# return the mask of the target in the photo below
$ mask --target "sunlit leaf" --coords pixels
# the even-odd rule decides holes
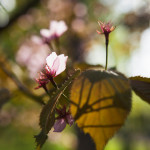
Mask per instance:
[[[131,83],[131,86],[135,93],[141,98],[147,102],[150,103],[150,78],[148,78],[144,77],[137,76],[129,78]]]
[[[74,63],[74,67],[76,68],[80,68],[82,71],[87,69],[91,69],[95,68],[93,69],[98,68],[105,68],[101,65],[93,65],[82,62],[83,63]]]
[[[42,146],[45,142],[46,141],[48,132],[50,131],[54,124],[55,120],[55,110],[56,106],[59,101],[60,98],[64,91],[74,79],[80,72],[80,70],[76,70],[74,74],[68,78],[68,81],[67,79],[63,85],[62,83],[62,86],[58,89],[57,90],[51,97],[51,98],[48,102],[43,108],[40,115],[40,120],[39,124],[42,130],[41,130],[40,134],[36,135],[35,137],[37,145],[37,149],[39,149],[39,147],[43,147]]]
[[[123,75],[115,73],[116,72],[101,70],[88,70],[84,72],[75,80],[74,81],[71,89],[71,93],[70,98],[77,106],[73,105],[71,107],[71,111],[73,116],[76,121],[78,126],[86,133],[89,133],[95,142],[97,150],[103,150],[107,142],[118,130],[124,123],[130,111],[131,107],[131,90],[129,80]]]

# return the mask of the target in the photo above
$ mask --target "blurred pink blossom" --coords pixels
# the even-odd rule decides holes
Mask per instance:
[[[70,112],[70,110],[66,111],[66,106],[63,107],[63,108],[59,110],[60,109],[56,109],[57,113],[58,113],[58,117],[56,118],[57,120],[54,125],[54,131],[52,132],[59,132],[63,131],[63,130],[66,126],[66,124],[69,124],[71,127],[74,122],[74,120]]]
[[[16,55],[16,59],[17,63],[18,63],[23,66],[27,67],[28,73],[29,71],[29,75],[32,79],[33,78],[37,75],[37,71],[38,73],[42,68],[45,63],[45,60],[47,56],[50,52],[50,51],[49,47],[45,44],[43,42],[41,38],[37,36],[32,36],[30,40],[28,40],[24,43],[21,46]]]
[[[46,42],[50,42],[48,41],[52,40],[56,38],[58,38],[66,31],[67,31],[68,28],[65,22],[63,21],[56,21],[54,20],[50,22],[50,24],[49,29],[41,29],[40,32],[42,36],[45,40]]]

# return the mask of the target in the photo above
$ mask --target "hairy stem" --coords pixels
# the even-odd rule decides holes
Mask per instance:
[[[107,35],[106,38],[106,44],[105,42],[106,46],[106,57],[105,70],[107,70],[108,60],[108,48],[109,40]]]
[[[50,80],[53,86],[57,89],[58,89],[58,87],[56,83],[53,78],[52,76],[50,79]]]

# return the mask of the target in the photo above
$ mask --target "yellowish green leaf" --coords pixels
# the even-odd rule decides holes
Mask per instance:
[[[71,90],[70,99],[77,105],[71,105],[71,111],[73,116],[76,121],[78,126],[86,133],[89,133],[95,142],[97,150],[103,150],[107,142],[120,128],[124,123],[131,109],[131,90],[129,81],[125,76],[111,71],[99,70],[88,70],[84,72],[75,80],[74,81]]]

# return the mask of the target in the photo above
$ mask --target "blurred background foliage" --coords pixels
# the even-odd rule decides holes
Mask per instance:
[[[105,44],[104,37],[97,34],[96,31],[99,27],[97,23],[98,20],[113,22],[116,27],[115,31],[111,33],[110,38],[108,67],[115,67],[127,76],[140,75],[150,77],[150,70],[148,67],[150,64],[150,47],[149,43],[150,39],[150,0],[75,0],[32,0],[28,1],[24,0],[0,0],[0,60],[5,62],[8,70],[13,70],[18,78],[32,91],[38,95],[43,93],[42,89],[34,92],[35,82],[32,76],[30,76],[30,72],[35,66],[33,65],[31,69],[27,69],[29,64],[22,66],[18,64],[16,57],[21,45],[27,44],[32,35],[40,35],[39,32],[41,28],[48,28],[50,20],[64,20],[68,26],[68,30],[60,39],[60,48],[62,52],[69,56],[69,59],[73,62],[85,62],[94,65],[100,64],[105,65]],[[33,149],[35,146],[33,135],[37,134],[39,129],[38,124],[38,117],[42,107],[30,100],[30,98],[22,94],[11,80],[0,68],[0,106],[4,103],[9,100],[0,110],[0,149],[22,150]],[[150,107],[133,94],[133,106],[132,111],[125,124],[114,138],[110,141],[106,147],[106,150],[149,150],[150,146],[150,129],[149,125],[150,121]],[[84,136],[82,132],[76,128],[68,128],[62,133],[58,134],[50,133],[48,141],[44,146],[43,150],[53,149],[58,150],[79,150],[84,149],[88,150],[94,149],[94,144],[88,135]],[[91,142],[91,147],[86,145]],[[46,51],[44,47],[42,51]]]

